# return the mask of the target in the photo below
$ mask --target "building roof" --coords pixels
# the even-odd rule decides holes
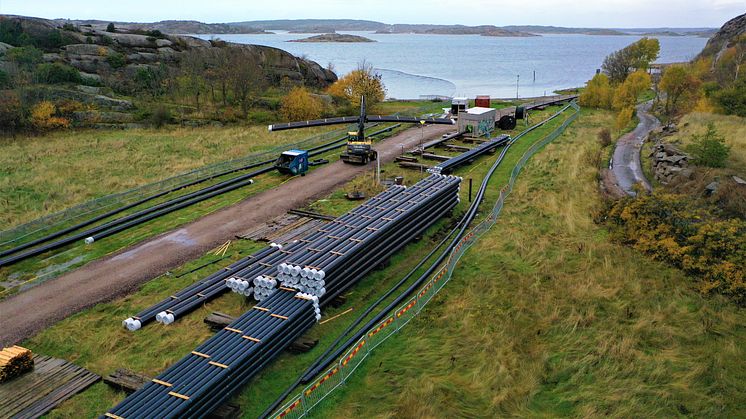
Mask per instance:
[[[467,113],[475,115],[480,115],[492,112],[496,112],[494,108],[479,107],[473,107],[468,109],[467,108]]]

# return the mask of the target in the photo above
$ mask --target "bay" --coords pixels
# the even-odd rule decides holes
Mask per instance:
[[[231,42],[262,45],[279,48],[315,61],[324,66],[331,65],[339,76],[354,70],[363,60],[372,65],[381,74],[389,98],[415,99],[425,95],[464,96],[472,97],[481,94],[504,98],[524,97],[542,96],[558,89],[583,86],[601,65],[605,56],[641,38],[633,35],[613,36],[562,34],[533,37],[490,37],[471,35],[376,34],[368,32],[342,32],[368,37],[378,42],[372,43],[297,43],[288,41],[311,36],[277,31],[273,34],[245,34],[197,35],[204,39],[219,38]],[[658,62],[665,63],[687,61],[696,56],[706,44],[707,38],[692,36],[658,37],[662,48]]]

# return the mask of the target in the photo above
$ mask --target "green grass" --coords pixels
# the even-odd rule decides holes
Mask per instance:
[[[212,334],[201,322],[213,309],[235,315],[243,313],[249,306],[246,301],[234,294],[225,295],[169,326],[149,325],[134,334],[121,329],[120,321],[185,286],[230,263],[229,259],[195,273],[176,278],[180,274],[207,261],[214,260],[215,256],[207,255],[187,264],[169,275],[164,275],[149,282],[132,295],[85,310],[54,325],[23,343],[36,352],[71,360],[99,374],[107,374],[118,368],[128,368],[154,376],[187,353]],[[312,329],[308,334],[321,340],[315,350],[303,355],[284,354],[256,377],[236,399],[243,409],[247,418],[260,414],[270,402],[265,394],[278,395],[310,361],[319,355],[323,350],[380,292],[399,280],[442,236],[466,205],[468,190],[462,187],[462,204],[454,213],[454,218],[441,220],[428,230],[422,239],[408,246],[394,256],[387,267],[366,276],[349,292],[345,306],[325,310],[324,316],[329,318],[350,308],[353,312]],[[105,384],[99,383],[68,401],[51,413],[51,417],[93,416],[106,410],[122,399],[124,394],[110,389]],[[376,190],[371,187],[373,174],[369,173],[352,180],[348,185],[313,204],[311,208],[331,214],[341,214],[360,203],[344,200],[343,192],[353,189],[371,188],[371,195]],[[494,158],[482,158],[472,165],[459,170],[457,174],[474,180],[477,186]],[[392,163],[382,166],[384,177],[404,176],[407,184],[413,183],[425,174],[399,168]],[[515,162],[533,141],[552,128],[554,124],[526,137],[515,145],[508,157],[509,161]],[[241,250],[246,254],[258,248],[256,244],[245,241],[236,241],[229,251],[234,260],[240,256],[235,253]],[[505,178],[511,167],[501,167],[499,176]],[[549,108],[541,114],[548,116],[558,108]]]
[[[722,297],[705,298],[689,287],[691,282],[680,272],[609,241],[606,230],[592,221],[601,204],[598,198],[595,159],[599,146],[595,138],[599,128],[613,124],[613,114],[585,110],[582,117],[561,137],[535,156],[524,170],[496,225],[465,255],[448,285],[400,334],[383,343],[342,388],[313,413],[315,417],[551,417],[563,416],[662,417],[743,417],[746,413],[746,366],[743,362],[746,313]]]

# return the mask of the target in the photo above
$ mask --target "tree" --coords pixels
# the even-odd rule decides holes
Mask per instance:
[[[263,90],[266,86],[267,82],[263,68],[256,61],[256,56],[246,49],[242,47],[232,47],[229,52],[228,66],[233,70],[229,74],[229,83],[234,95],[233,99],[240,107],[244,118],[248,117],[248,111],[254,100],[254,96]]]
[[[11,48],[5,53],[8,60],[17,64],[21,68],[28,71],[33,70],[34,67],[42,61],[43,57],[43,52],[40,50],[32,46],[27,46],[23,47]]]
[[[380,74],[375,73],[373,67],[365,62],[359,64],[357,69],[344,76],[328,88],[328,93],[335,98],[348,103],[354,108],[359,108],[361,97],[365,95],[366,103],[366,111],[369,111],[385,99],[386,90],[381,78]]]
[[[629,123],[632,119],[635,113],[635,107],[625,107],[620,110],[617,116],[615,123],[615,127],[619,130],[625,129]]]
[[[642,70],[637,70],[629,75],[622,84],[619,85],[615,91],[613,102],[613,108],[619,110],[628,107],[634,107],[637,103],[638,99],[642,93],[651,88],[652,81],[650,75],[646,72]]]
[[[652,62],[658,58],[660,47],[658,39],[645,37],[622,49],[614,52],[605,58],[602,68],[605,73],[609,76],[610,80],[613,84],[622,83],[631,72],[638,70],[647,70]]]
[[[692,143],[686,148],[695,158],[694,164],[710,167],[720,168],[724,167],[730,151],[730,147],[726,145],[724,137],[720,136],[717,131],[714,124],[709,122],[704,133],[700,135],[696,134],[692,135]]]
[[[579,101],[582,106],[605,109],[611,109],[613,92],[610,84],[609,79],[604,73],[598,73],[587,83],[586,88],[580,93]]]
[[[667,68],[664,72],[658,87],[665,95],[665,112],[669,117],[687,112],[690,109],[696,104],[699,98],[701,82],[693,73],[689,67],[684,65],[674,65]]]
[[[294,121],[315,119],[321,117],[323,106],[320,100],[311,95],[309,91],[303,87],[295,87],[282,99],[280,112],[286,120]]]
[[[106,31],[111,33],[115,33],[116,32],[116,28],[113,22],[110,22],[107,26]]]

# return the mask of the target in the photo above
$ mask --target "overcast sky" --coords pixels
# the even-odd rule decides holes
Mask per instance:
[[[425,23],[474,25],[491,24],[500,26],[526,24],[585,27],[719,27],[726,21],[746,11],[746,0],[541,0],[519,1],[475,0],[278,0],[270,1],[248,0],[92,0],[0,0],[0,14],[15,14],[51,18],[93,19],[146,22],[171,19],[211,22],[227,22],[272,19],[345,18],[375,20],[387,23]]]

